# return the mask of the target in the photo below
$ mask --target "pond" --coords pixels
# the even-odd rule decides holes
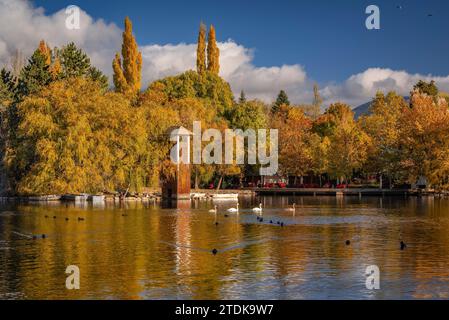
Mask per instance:
[[[236,206],[236,202],[187,201],[175,203],[135,203],[94,205],[67,203],[27,204],[0,203],[0,299],[449,299],[449,200],[436,198],[368,197],[240,197],[240,214],[227,213],[227,209]],[[80,290],[66,290],[66,267],[74,264],[80,269]],[[380,290],[371,290],[366,287],[366,268],[372,265],[378,266],[380,273]],[[263,222],[251,209],[261,202],[263,206]],[[208,212],[215,204],[218,208],[217,215]],[[408,246],[403,250],[399,247],[402,240]],[[296,203],[296,212],[286,210]]]

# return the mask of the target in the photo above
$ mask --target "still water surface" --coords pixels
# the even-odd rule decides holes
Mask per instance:
[[[218,202],[218,223],[216,227],[214,214],[208,212],[213,206],[212,202],[181,202],[170,208],[153,203],[128,203],[122,206],[111,204],[101,206],[65,204],[37,205],[0,203],[0,299],[449,299],[449,200],[428,198],[404,198],[266,197],[260,198],[240,198],[241,214],[224,216],[226,209],[236,205],[232,202]],[[367,291],[365,271],[368,265],[377,265],[381,272],[381,290]],[[65,269],[69,265],[78,265],[81,273],[81,290],[67,290]],[[261,201],[264,205],[263,222],[259,222],[251,209]],[[297,206],[296,214],[285,209],[295,202]],[[33,240],[29,235],[46,234],[47,238]],[[400,240],[408,243],[405,251],[400,250]],[[218,250],[217,256],[210,253],[214,248]],[[285,223],[284,227],[278,226],[277,221]],[[86,219],[78,222],[78,217]],[[352,243],[347,247],[346,240]]]

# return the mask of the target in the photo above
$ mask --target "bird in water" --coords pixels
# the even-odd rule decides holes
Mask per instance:
[[[401,250],[405,250],[407,247],[407,245],[403,242],[405,241],[401,241],[400,244],[400,248]]]
[[[232,213],[238,213],[239,211],[239,203],[237,202],[236,208],[229,208],[227,211],[227,212]]]
[[[212,209],[207,212],[212,213],[216,214],[217,212],[217,207],[215,204],[214,209]]]
[[[350,240],[346,240],[345,244],[348,246],[352,243],[351,242]]]
[[[260,202],[259,207],[256,207],[251,210],[254,212],[262,213],[261,212],[263,211],[262,206],[262,202],[261,204]]]
[[[294,202],[291,208],[287,208],[287,211],[294,212],[296,211],[296,205]]]
[[[214,248],[212,251],[212,254],[215,255],[218,253],[218,250]]]
[[[84,221],[86,219],[79,217],[78,216],[78,221]]]

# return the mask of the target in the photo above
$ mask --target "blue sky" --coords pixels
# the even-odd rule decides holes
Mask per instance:
[[[111,78],[111,62],[116,52],[120,50],[124,16],[132,18],[135,33],[143,58],[142,80],[144,89],[154,80],[173,75],[195,68],[196,41],[200,21],[215,25],[220,49],[220,74],[230,85],[237,96],[244,89],[248,98],[256,98],[268,102],[273,101],[281,89],[286,91],[294,104],[311,103],[314,83],[318,83],[325,105],[339,101],[355,106],[371,100],[377,91],[393,91],[406,96],[418,80],[435,80],[441,90],[449,92],[449,0],[370,0],[316,0],[312,1],[290,0],[225,0],[156,1],[120,0],[0,0],[0,67],[8,66],[14,53],[19,49],[27,57],[35,50],[40,40],[45,40],[52,47],[60,47],[73,41],[89,55],[93,64]],[[371,4],[379,5],[381,30],[366,30],[366,7]],[[81,8],[80,30],[66,29],[66,7],[74,4]]]
[[[449,1],[424,1],[420,0],[394,1],[320,0],[312,1],[288,0],[268,1],[264,0],[190,1],[179,0],[161,1],[43,0],[36,0],[36,5],[44,7],[50,14],[70,4],[76,4],[95,18],[101,18],[121,26],[124,15],[129,15],[134,23],[134,28],[139,44],[193,43],[196,39],[199,20],[216,25],[218,38],[225,41],[230,38],[246,47],[255,49],[254,64],[258,66],[267,66],[287,64],[299,64],[305,67],[308,76],[319,82],[342,81],[351,75],[371,67],[389,68],[422,74],[445,75],[449,74],[449,20],[446,15],[449,10]],[[381,30],[369,31],[363,26],[367,16],[364,12],[368,4],[377,4],[381,11]],[[396,9],[397,5],[401,5],[403,9]],[[428,13],[432,13],[433,17],[428,17]]]

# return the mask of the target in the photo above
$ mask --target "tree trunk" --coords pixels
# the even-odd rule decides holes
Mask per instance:
[[[319,178],[319,185],[321,189],[322,186],[322,177],[320,173]]]
[[[195,172],[195,190],[198,190],[199,188],[199,182],[198,171],[196,167]]]
[[[383,189],[383,181],[382,174],[381,174],[379,179],[380,189]]]
[[[217,190],[216,188],[217,191],[220,190],[221,186],[223,181],[224,175],[221,175],[217,186]]]

